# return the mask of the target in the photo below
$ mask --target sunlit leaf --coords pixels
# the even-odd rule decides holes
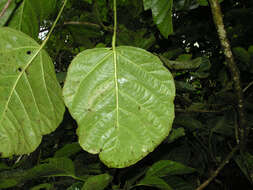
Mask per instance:
[[[79,54],[72,62],[69,68],[63,92],[65,102],[72,116],[76,119],[79,126],[77,132],[79,138],[79,142],[83,149],[94,154],[99,154],[100,158],[107,166],[120,168],[132,165],[154,150],[169,133],[174,117],[174,106],[173,102],[175,94],[175,88],[172,76],[157,57],[142,49],[126,46],[116,48],[115,52],[108,48],[99,48],[87,50]]]

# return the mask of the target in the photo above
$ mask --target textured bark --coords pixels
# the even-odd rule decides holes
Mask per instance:
[[[241,148],[245,146],[246,136],[246,129],[245,122],[244,107],[243,92],[240,81],[240,72],[234,60],[234,58],[231,49],[230,44],[227,37],[225,28],[224,27],[223,19],[221,10],[220,5],[217,0],[209,0],[213,16],[213,19],[216,26],[220,41],[221,45],[223,49],[228,68],[231,74],[231,77],[233,81],[234,86],[234,90],[237,97],[237,102],[238,122],[238,126],[239,142],[237,142],[241,144]]]
[[[243,92],[240,81],[240,72],[234,60],[234,58],[231,49],[230,44],[227,37],[226,32],[224,25],[223,20],[220,4],[219,5],[218,0],[209,0],[209,2],[211,9],[213,17],[213,20],[216,26],[220,41],[221,45],[223,49],[228,68],[231,74],[231,77],[233,81],[234,86],[234,90],[237,97],[237,111],[238,115],[237,134],[239,134],[239,141],[237,145],[233,149],[226,158],[209,178],[196,189],[197,190],[203,190],[219,173],[223,168],[229,161],[237,151],[239,148],[243,149],[245,145],[246,139],[246,128],[245,124],[246,122],[244,112],[243,96]]]

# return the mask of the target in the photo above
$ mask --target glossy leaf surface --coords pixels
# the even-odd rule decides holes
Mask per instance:
[[[61,121],[64,113],[64,105],[61,96],[61,89],[57,81],[54,70],[54,66],[49,56],[44,50],[40,50],[40,45],[28,36],[23,33],[10,28],[0,28],[0,114],[0,152],[2,157],[8,157],[15,154],[17,155],[29,153],[35,150],[41,141],[42,135],[47,134],[55,130]]]
[[[78,123],[79,127],[77,131],[79,138],[79,142],[83,149],[94,154],[99,154],[100,158],[107,166],[119,168],[126,167],[135,163],[154,150],[170,132],[174,116],[174,104],[175,88],[172,76],[168,70],[163,66],[161,61],[155,56],[145,50],[128,46],[120,46],[114,51],[108,48],[97,48],[84,51],[76,56],[69,68],[63,91],[64,100],[70,112]]]
[[[173,31],[172,14],[173,0],[152,0],[151,8],[154,21],[156,24],[162,35],[166,38],[168,38],[168,34],[169,35],[173,33]]]

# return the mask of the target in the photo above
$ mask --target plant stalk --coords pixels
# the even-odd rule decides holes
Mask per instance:
[[[57,17],[54,22],[47,36],[41,45],[40,51],[43,47],[44,47],[51,35],[58,21],[59,20],[65,6],[68,0],[64,0],[64,2],[57,16]]]
[[[210,178],[209,178],[196,189],[197,190],[202,190],[207,186],[208,186],[211,181],[215,178],[224,167],[227,163],[229,163],[230,160],[234,155],[240,147],[240,145],[236,145],[228,155],[225,159],[220,165],[213,173]]]
[[[116,0],[114,0],[113,3],[114,18],[114,29],[112,43],[112,48],[114,52],[116,46],[116,42],[117,28],[117,5]]]

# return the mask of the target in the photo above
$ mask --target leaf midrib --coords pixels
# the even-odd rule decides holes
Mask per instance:
[[[119,97],[118,81],[117,65],[117,57],[116,50],[117,49],[113,48],[113,55],[114,71],[114,75],[115,91],[116,107],[116,113],[115,128],[118,128],[119,126],[119,99],[118,95]]]
[[[39,53],[41,51],[42,47],[43,46],[39,47],[37,51],[31,58],[22,70],[18,76],[14,84],[12,89],[11,90],[7,101],[6,102],[4,109],[2,113],[2,116],[0,118],[0,125],[2,122],[4,117],[6,112],[7,112],[8,106],[10,102],[12,96],[20,79],[26,70],[30,65]]]

